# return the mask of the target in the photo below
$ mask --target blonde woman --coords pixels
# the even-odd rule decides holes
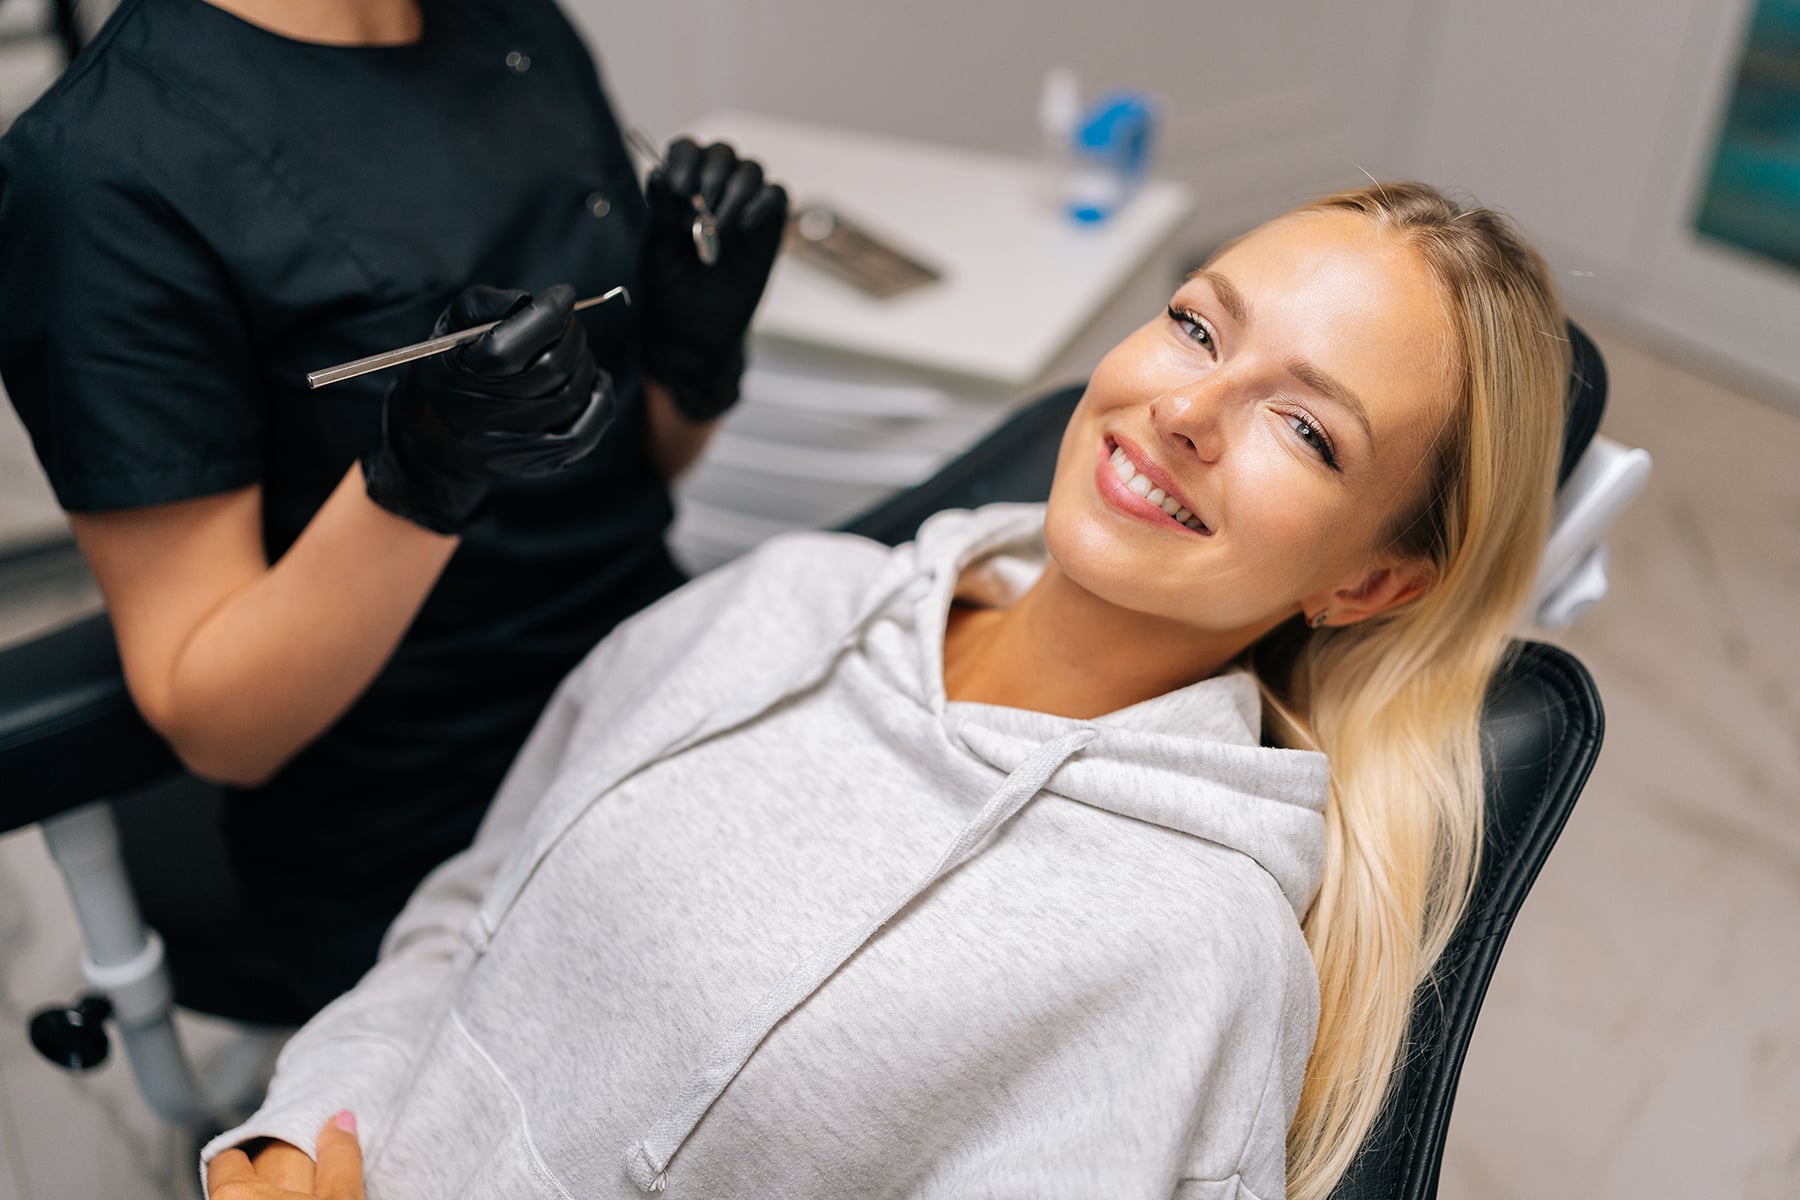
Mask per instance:
[[[680,591],[615,632],[567,680],[513,769],[475,846],[426,882],[392,931],[378,967],[289,1044],[263,1110],[207,1148],[213,1200],[340,1196],[411,1197],[1098,1196],[1319,1200],[1342,1174],[1375,1118],[1398,1063],[1413,998],[1463,908],[1481,842],[1478,710],[1534,573],[1550,510],[1568,364],[1561,312],[1543,263],[1500,218],[1412,183],[1328,196],[1235,240],[1100,363],[1066,430],[1049,503],[940,514],[897,551],[835,534],[784,538]]]

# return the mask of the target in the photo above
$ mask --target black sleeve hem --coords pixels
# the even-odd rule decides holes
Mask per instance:
[[[62,510],[73,513],[92,513],[145,507],[220,494],[260,483],[260,467],[254,464],[224,463],[208,467],[188,467],[163,471],[138,471],[113,474],[52,477],[50,483]]]

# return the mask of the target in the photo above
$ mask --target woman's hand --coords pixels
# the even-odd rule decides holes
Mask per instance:
[[[779,249],[786,225],[789,198],[781,185],[768,183],[758,162],[739,158],[728,144],[718,143],[702,148],[685,137],[670,143],[661,166],[652,172],[645,186],[650,218],[640,254],[639,290],[642,295],[643,356],[646,375],[668,389],[682,415],[690,421],[709,421],[721,415],[736,399],[745,362],[744,339]],[[701,196],[718,223],[719,253],[716,263],[702,263],[696,251],[692,232],[695,195]]]
[[[254,1161],[241,1149],[226,1150],[214,1159],[208,1169],[208,1200],[364,1200],[362,1157],[353,1115],[346,1111],[339,1113],[320,1130],[317,1162],[296,1147],[276,1141],[258,1152]]]

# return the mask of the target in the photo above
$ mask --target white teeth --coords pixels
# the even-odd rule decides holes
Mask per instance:
[[[1115,446],[1108,460],[1117,475],[1131,491],[1159,507],[1176,521],[1197,532],[1206,532],[1204,524],[1173,497],[1154,485],[1147,475],[1140,473],[1122,447]]]

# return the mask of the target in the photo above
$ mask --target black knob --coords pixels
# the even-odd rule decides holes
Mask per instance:
[[[101,1064],[107,1057],[109,1044],[104,1022],[112,1013],[112,1005],[105,996],[91,993],[81,997],[73,1007],[43,1009],[32,1016],[29,1026],[30,1040],[36,1049],[53,1063],[73,1072],[89,1070]]]

